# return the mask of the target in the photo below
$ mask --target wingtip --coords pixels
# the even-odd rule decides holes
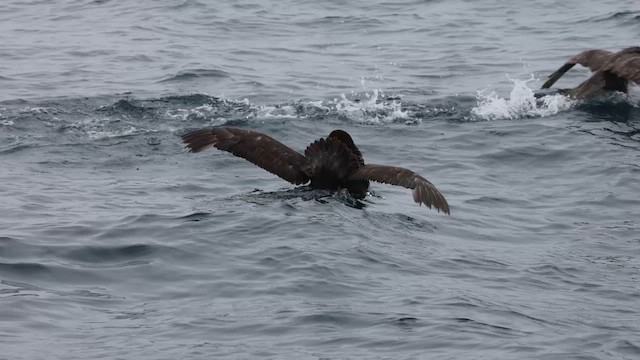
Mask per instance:
[[[430,188],[426,188],[422,186],[416,186],[412,192],[414,201],[420,206],[423,204],[430,209],[436,209],[439,213],[441,210],[444,214],[450,215],[450,211],[449,206],[444,196],[429,182]]]
[[[445,214],[449,216],[450,216],[450,210],[448,204],[444,203],[446,204],[441,204],[437,206],[435,204],[434,206],[438,212],[438,213],[441,211]]]
[[[551,74],[549,76],[545,82],[541,87],[541,89],[547,89],[551,87],[556,82],[570,69],[577,63],[571,60],[570,61],[564,64],[557,70]]]
[[[185,148],[188,148],[190,153],[197,153],[202,151],[214,145],[217,140],[216,136],[211,129],[199,129],[187,133],[180,136],[182,141],[185,143]]]

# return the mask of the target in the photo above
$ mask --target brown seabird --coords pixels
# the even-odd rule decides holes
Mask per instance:
[[[365,164],[361,153],[348,133],[342,130],[334,130],[325,138],[321,138],[308,145],[303,155],[265,134],[255,131],[236,128],[208,128],[193,131],[181,137],[191,152],[199,152],[211,146],[243,158],[291,183],[298,185],[310,182],[311,188],[334,190],[346,188],[353,197],[360,199],[365,197],[369,187],[369,180],[413,189],[413,200],[420,205],[424,204],[429,208],[433,207],[450,215],[449,205],[444,197],[431,182],[410,170],[400,167],[371,164]]]
[[[580,53],[570,59],[560,68],[549,76],[546,82],[542,85],[541,89],[548,89],[561,77],[577,63],[589,68],[594,74],[574,89],[562,89],[561,91],[568,95],[579,99],[583,99],[592,95],[601,90],[628,92],[628,81],[640,83],[640,47],[629,47],[617,52],[613,52],[599,49],[587,50]]]

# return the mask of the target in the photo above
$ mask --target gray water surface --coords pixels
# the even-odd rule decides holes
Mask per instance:
[[[640,354],[640,113],[637,87],[626,97],[618,94],[581,103],[557,96],[536,104],[532,92],[570,56],[587,48],[617,49],[635,45],[640,28],[640,5],[635,1],[235,1],[7,1],[0,6],[0,359],[637,359]],[[348,206],[339,196],[300,189],[221,150],[187,154],[178,135],[206,126],[234,126],[265,132],[299,151],[337,127],[349,131],[368,162],[404,166],[431,180],[450,202],[451,217],[416,205],[407,189],[376,183],[362,210]],[[572,87],[588,77],[588,70],[577,67],[557,84]]]

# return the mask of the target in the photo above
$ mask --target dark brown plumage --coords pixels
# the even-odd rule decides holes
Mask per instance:
[[[629,80],[640,84],[640,47],[630,47],[614,53],[606,50],[595,49],[584,51],[573,57],[560,68],[549,76],[547,80],[541,87],[543,90],[549,88],[570,69],[575,65],[579,64],[589,68],[594,74],[588,79],[573,89],[564,89],[565,93],[578,99],[583,99],[592,95],[601,90],[614,91],[619,91],[627,93]]]
[[[365,164],[361,153],[348,133],[342,130],[335,130],[327,137],[316,140],[307,147],[303,155],[265,134],[249,130],[234,128],[210,128],[197,130],[183,135],[182,139],[191,152],[199,152],[209,147],[214,147],[231,153],[245,159],[293,184],[304,184],[309,182],[312,188],[335,190],[345,188],[356,198],[364,198],[369,188],[369,181],[373,181],[401,186],[413,190],[413,198],[416,203],[429,206],[450,215],[450,210],[446,200],[433,184],[423,177],[405,168],[383,165]]]

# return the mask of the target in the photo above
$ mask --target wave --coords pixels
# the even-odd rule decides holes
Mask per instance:
[[[640,19],[640,11],[617,11],[602,15],[592,16],[579,20],[578,20],[573,23],[583,23],[604,22],[613,20],[614,21],[618,21],[622,20],[623,24],[630,23],[637,24]]]
[[[430,99],[428,104],[404,101],[403,95],[388,94],[381,89],[364,92],[343,93],[333,98],[314,100],[302,100],[273,104],[255,104],[247,99],[235,99],[202,94],[174,95],[145,99],[126,94],[108,97],[57,99],[38,102],[26,102],[4,103],[0,110],[0,128],[4,130],[6,146],[2,148],[3,152],[21,151],[27,148],[56,145],[88,144],[106,146],[128,141],[130,137],[145,136],[149,137],[140,143],[158,146],[162,137],[196,128],[210,126],[262,126],[271,122],[294,122],[304,127],[303,123],[324,122],[352,125],[383,126],[415,126],[427,121],[442,121],[457,122],[531,118],[552,116],[576,107],[589,112],[598,112],[597,104],[606,107],[620,103],[634,107],[624,113],[635,114],[638,100],[633,89],[629,97],[609,96],[599,101],[578,102],[561,95],[550,95],[537,99],[530,84],[534,79],[532,74],[528,80],[510,79],[512,87],[508,96],[502,97],[491,89],[479,90],[476,96],[455,96],[439,99]]]
[[[209,69],[190,69],[186,70],[180,71],[176,74],[166,78],[159,81],[160,83],[173,82],[181,82],[187,80],[202,78],[213,78],[215,79],[228,78],[232,76],[229,73],[221,70]]]

